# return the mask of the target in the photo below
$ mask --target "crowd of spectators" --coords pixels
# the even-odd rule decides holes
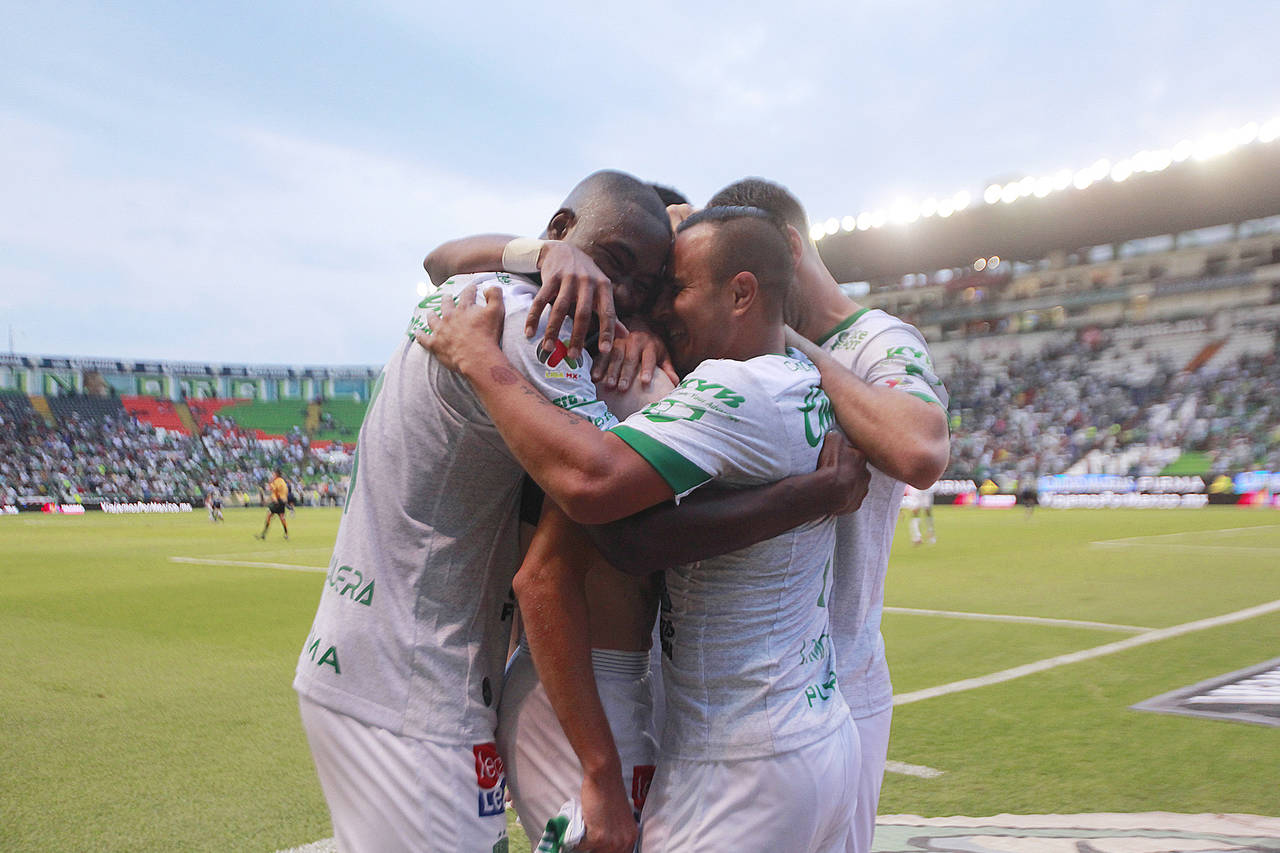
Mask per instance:
[[[300,499],[315,503],[340,501],[351,462],[313,452],[305,435],[296,430],[283,440],[260,440],[225,419],[215,418],[198,437],[151,427],[120,410],[91,416],[74,411],[64,412],[51,426],[22,396],[0,395],[0,502],[11,505],[34,498],[63,503],[95,501],[198,501],[213,487],[230,503],[260,503],[264,485],[278,467],[301,494]]]
[[[1141,375],[1115,379],[1094,375],[1088,368],[1108,344],[1105,338],[1091,342],[1077,341],[1030,355],[1012,355],[992,362],[958,358],[947,366],[944,378],[951,393],[952,453],[946,479],[1019,480],[1060,473],[1155,475],[1188,450],[1207,454],[1211,474],[1250,470],[1280,470],[1280,360],[1275,350],[1259,356],[1245,356],[1221,365],[1212,362],[1190,373],[1156,356]]]
[[[1130,475],[1158,474],[1188,450],[1206,454],[1210,474],[1255,470],[1280,471],[1280,358],[1276,351],[1207,365],[1191,372],[1153,355],[1144,370],[1109,378],[1089,370],[1111,344],[1105,336],[1080,339],[1032,354],[980,360],[958,357],[941,367],[951,398],[952,453],[945,479],[993,480],[1004,487],[1048,474],[1087,473]],[[0,395],[0,504],[38,496],[61,502],[100,500],[198,500],[213,486],[232,504],[262,502],[264,485],[279,467],[306,503],[341,503],[351,465],[348,457],[315,452],[307,436],[296,427],[282,439],[261,440],[226,418],[214,417],[197,437],[154,428],[119,410],[89,414],[64,409],[52,426],[22,396]]]

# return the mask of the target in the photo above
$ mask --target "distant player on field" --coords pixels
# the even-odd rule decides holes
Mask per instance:
[[[214,523],[224,520],[222,508],[222,496],[217,482],[212,482],[206,490],[205,495],[205,502],[209,515],[210,521]]]
[[[285,517],[289,488],[280,469],[276,469],[274,478],[270,482],[268,488],[270,495],[267,515],[263,531],[255,537],[264,541],[273,517],[278,516],[283,532],[284,540],[289,540],[288,526]]]
[[[927,543],[936,544],[936,537],[933,514],[934,492],[934,486],[922,489],[907,484],[903,500],[903,509],[910,512],[909,529],[913,545],[919,545],[926,541],[921,529],[921,520],[924,519],[927,532]]]

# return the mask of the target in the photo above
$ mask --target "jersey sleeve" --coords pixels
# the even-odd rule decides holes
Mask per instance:
[[[870,339],[858,355],[854,370],[870,384],[883,386],[903,391],[928,402],[935,403],[946,409],[949,399],[945,386],[936,374],[926,343],[916,330],[904,324],[883,330]]]
[[[736,362],[705,362],[662,399],[647,405],[610,430],[653,466],[673,490],[677,501],[711,480],[738,487],[769,483],[790,474],[779,409],[772,397]]]

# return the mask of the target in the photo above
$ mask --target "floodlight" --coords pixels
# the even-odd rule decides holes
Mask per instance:
[[[824,225],[821,223],[815,223],[811,225],[810,234],[811,239],[816,242],[822,240],[826,233]]]
[[[920,214],[926,218],[934,216],[938,209],[938,204],[936,198],[930,197],[923,201],[920,205]]]
[[[842,218],[841,223],[842,231],[850,232],[856,229],[856,218],[850,215],[848,215]]]
[[[951,203],[955,210],[963,210],[967,208],[971,202],[971,196],[967,191],[961,190],[954,194],[951,199]]]
[[[1091,169],[1082,169],[1075,173],[1072,184],[1078,189],[1081,190],[1087,189],[1093,182],[1093,174]]]
[[[869,230],[872,226],[872,214],[869,212],[861,212],[857,218],[857,226],[859,230],[864,231]]]
[[[951,200],[945,199],[939,203],[937,212],[940,217],[947,218],[955,212],[955,208]]]
[[[884,209],[878,209],[872,213],[872,228],[879,228],[884,226],[888,220],[888,215]]]
[[[1171,153],[1173,162],[1182,162],[1188,159],[1194,152],[1194,146],[1192,142],[1184,139],[1175,145]]]
[[[1280,118],[1273,118],[1262,125],[1259,131],[1258,138],[1260,142],[1269,143],[1280,137]]]
[[[1059,191],[1064,190],[1072,184],[1073,175],[1071,169],[1062,169],[1055,173],[1053,177],[1053,185],[1054,189]]]
[[[827,219],[824,225],[825,234],[832,235],[836,234],[839,230],[840,225],[838,220],[833,217]]]
[[[1247,145],[1252,143],[1258,137],[1259,127],[1256,122],[1250,122],[1245,125],[1237,129],[1234,134],[1234,140],[1237,145]]]
[[[1110,176],[1113,181],[1118,183],[1126,180],[1133,173],[1132,162],[1127,160],[1122,160],[1111,169]]]
[[[986,258],[980,258],[975,260],[973,264],[973,269],[979,272],[983,271],[986,267]]]
[[[984,192],[984,201],[988,204],[995,204],[1001,200],[1002,192],[1002,188],[1000,184],[990,184]]]
[[[1001,259],[998,255],[994,255],[987,259],[986,265],[988,269],[994,269],[998,267],[1001,263]]]
[[[1036,180],[1034,190],[1034,195],[1038,198],[1043,198],[1048,196],[1053,189],[1053,179],[1050,177],[1042,177]]]
[[[1007,204],[1013,203],[1020,197],[1019,188],[1019,184],[1015,182],[1005,185],[1001,193],[1001,201]]]

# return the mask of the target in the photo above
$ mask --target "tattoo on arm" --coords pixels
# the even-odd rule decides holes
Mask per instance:
[[[507,386],[519,383],[520,377],[518,373],[509,367],[500,365],[491,367],[491,376],[494,381],[501,385]]]

